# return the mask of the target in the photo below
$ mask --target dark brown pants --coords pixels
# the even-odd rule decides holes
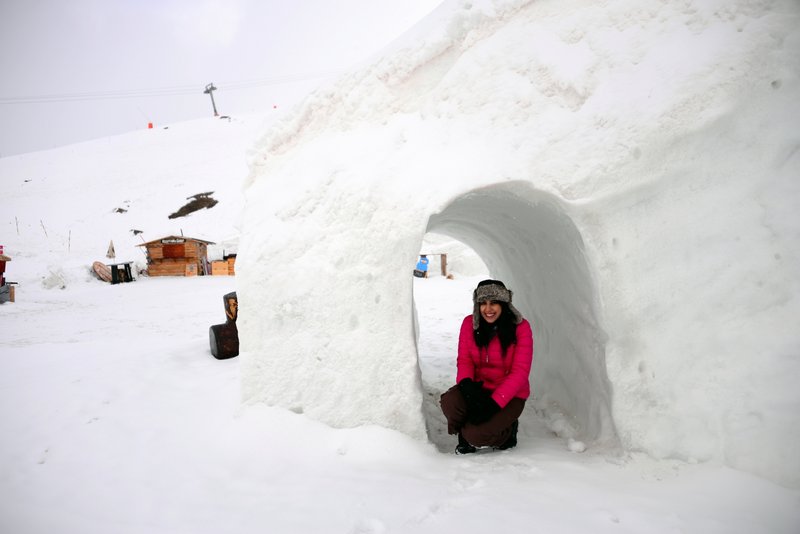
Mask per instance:
[[[441,408],[447,420],[449,434],[456,434],[460,433],[467,442],[474,446],[491,446],[498,447],[504,444],[511,434],[513,423],[518,420],[524,408],[525,400],[515,397],[503,408],[488,421],[479,425],[475,425],[467,422],[468,417],[467,404],[458,386],[454,386],[442,395],[440,399]]]

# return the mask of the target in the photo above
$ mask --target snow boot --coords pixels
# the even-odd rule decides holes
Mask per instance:
[[[462,455],[467,454],[474,453],[478,450],[466,441],[463,437],[459,431],[458,438],[458,444],[455,449],[455,453],[458,455]]]
[[[517,444],[518,420],[512,424],[511,429],[511,433],[508,439],[501,445],[496,449],[501,450],[506,450],[515,447]]]

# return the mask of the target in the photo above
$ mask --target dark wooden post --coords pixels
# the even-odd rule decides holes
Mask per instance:
[[[238,356],[239,350],[238,330],[236,324],[236,320],[238,316],[238,300],[236,292],[232,292],[223,296],[223,300],[226,316],[226,323],[211,326],[209,330],[209,338],[211,351],[213,356],[218,359],[226,359]]]

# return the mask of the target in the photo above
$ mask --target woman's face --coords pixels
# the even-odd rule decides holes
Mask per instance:
[[[486,322],[490,324],[494,323],[498,319],[502,312],[502,308],[499,302],[493,301],[485,301],[480,303],[480,307],[479,307],[481,315]]]

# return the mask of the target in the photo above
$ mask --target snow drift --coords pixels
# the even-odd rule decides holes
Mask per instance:
[[[422,438],[425,432],[415,334],[411,271],[426,230],[453,236],[476,250],[492,273],[515,290],[515,304],[534,324],[533,392],[537,409],[566,417],[565,436],[690,461],[719,461],[787,483],[800,484],[798,394],[793,381],[800,371],[798,337],[790,328],[800,314],[797,200],[799,191],[800,6],[792,1],[612,1],[447,2],[371,66],[317,92],[262,138],[252,159],[237,269],[245,399],[283,406],[338,427],[377,423]]]

